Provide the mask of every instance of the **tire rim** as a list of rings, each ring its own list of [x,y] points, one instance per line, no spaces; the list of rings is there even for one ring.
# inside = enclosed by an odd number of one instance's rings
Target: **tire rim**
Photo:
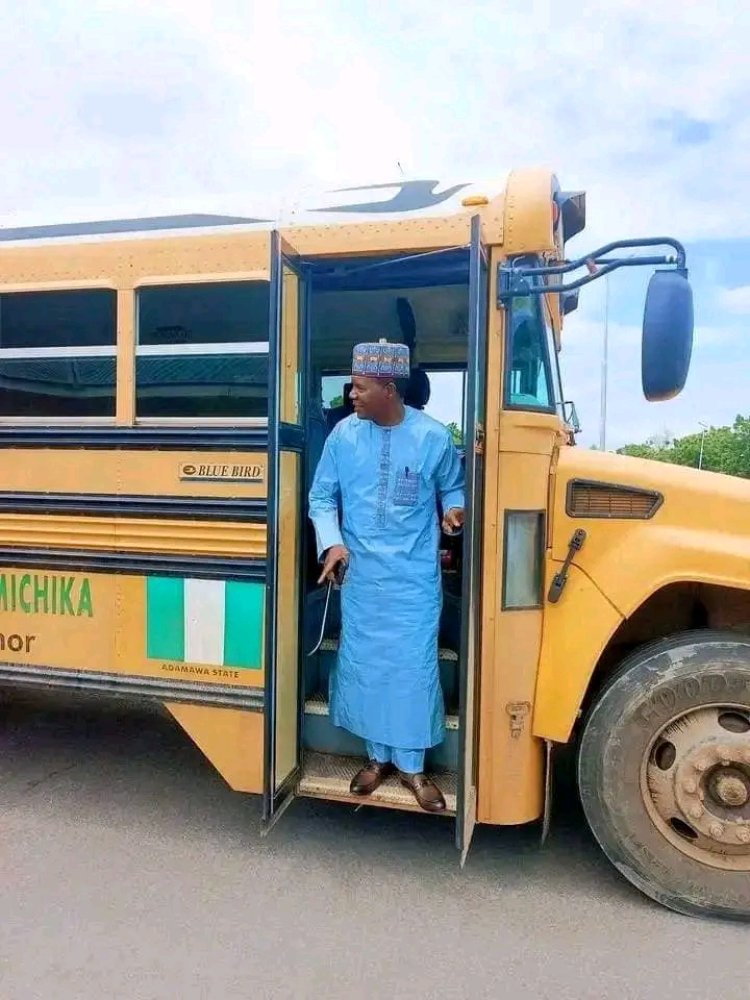
[[[658,732],[645,753],[641,773],[641,792],[646,809],[659,832],[684,855],[703,864],[726,871],[750,872],[750,710],[745,706],[710,705],[693,709],[674,718]]]

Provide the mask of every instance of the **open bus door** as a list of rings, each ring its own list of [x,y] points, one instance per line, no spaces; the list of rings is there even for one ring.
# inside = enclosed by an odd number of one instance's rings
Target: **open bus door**
[[[304,418],[304,286],[297,255],[275,230],[271,235],[269,346],[268,511],[265,664],[265,744],[263,828],[267,832],[294,796],[301,766],[301,697],[302,517],[301,495],[303,470]]]
[[[477,805],[478,686],[477,681],[480,651],[482,518],[483,512],[483,458],[486,370],[488,280],[488,258],[481,241],[481,219],[476,215],[472,220],[469,273],[468,355],[467,362],[465,436],[466,506],[463,539],[462,624],[460,653],[459,746],[458,792],[456,822],[456,844],[461,853],[461,866],[465,863],[476,823]]]

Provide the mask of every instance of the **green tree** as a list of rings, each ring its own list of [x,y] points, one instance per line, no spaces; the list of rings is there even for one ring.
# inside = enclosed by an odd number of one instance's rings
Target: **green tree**
[[[452,436],[454,444],[458,447],[462,447],[463,443],[463,432],[455,422],[451,422],[446,425]]]
[[[618,451],[623,454],[676,464],[695,467],[750,479],[750,417],[738,416],[731,426],[711,427],[703,431],[672,440],[662,438],[650,440],[642,444],[628,445]]]

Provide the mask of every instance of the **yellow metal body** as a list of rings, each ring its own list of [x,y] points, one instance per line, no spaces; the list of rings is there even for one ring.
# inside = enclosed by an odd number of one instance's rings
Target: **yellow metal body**
[[[225,779],[231,788],[237,791],[259,794],[263,792],[263,717],[260,713],[201,705],[167,702],[166,707],[179,724]]]
[[[706,599],[718,621],[722,607],[735,609],[722,624],[750,621],[750,531],[748,486],[744,482],[568,447],[569,432],[559,415],[502,409],[506,314],[496,306],[496,266],[516,254],[564,255],[553,221],[553,177],[545,170],[513,172],[498,198],[468,198],[462,211],[445,218],[293,228],[282,233],[304,257],[416,252],[468,244],[471,214],[478,212],[490,256],[484,506],[479,695],[477,819],[484,823],[515,824],[532,821],[542,813],[544,794],[544,740],[568,741],[590,685],[614,636],[661,590],[683,583],[721,589],[725,601]],[[40,513],[0,513],[0,549],[49,550],[50,567],[8,563],[0,567],[0,661],[11,667],[160,681],[159,697],[234,789],[261,792],[263,767],[263,714],[258,710],[185,702],[181,684],[262,693],[265,670],[239,670],[149,657],[145,647],[146,573],[56,570],[55,558],[75,552],[264,559],[267,545],[265,525],[244,521],[50,513],[44,509],[43,494],[263,500],[267,494],[267,453],[170,447],[148,450],[78,448],[64,453],[22,446],[5,450],[0,468],[0,493],[38,494]],[[6,246],[0,249],[0,292],[108,287],[117,291],[117,378],[115,427],[135,427],[136,290],[164,283],[269,279],[269,232],[244,231],[215,235],[190,235]],[[562,601],[527,610],[502,610],[504,518],[509,509],[547,512],[545,571],[548,582],[564,560],[572,532],[582,523],[566,511],[566,484],[576,477],[660,491],[665,501],[654,519],[587,521],[588,542],[574,562]],[[285,606],[296,608],[296,582],[284,568],[295,565],[299,538],[282,524],[279,557]],[[294,421],[296,356],[287,339],[283,356],[282,407]],[[296,690],[280,690],[281,728],[294,726]],[[238,463],[256,470],[251,478],[189,473],[201,465],[230,472]],[[556,343],[561,344],[561,313],[555,296],[546,297]],[[299,656],[291,630],[279,636],[279,655]],[[281,520],[295,523],[297,498],[286,497]],[[649,625],[649,636],[667,633],[678,615]]]
[[[576,478],[636,486],[660,493],[665,500],[654,518],[647,520],[595,520],[585,523],[590,536],[575,560],[569,590],[559,605],[546,608],[534,720],[534,733],[559,742],[568,739],[594,670],[612,636],[657,594],[682,585],[709,587],[706,600],[710,625],[750,628],[750,492],[746,480],[616,455],[566,448],[560,451],[552,503],[554,531],[548,555],[549,574],[553,574],[565,557],[567,544],[579,522],[566,514],[565,484]],[[662,629],[669,628],[665,610]],[[649,633],[635,638],[652,638]]]

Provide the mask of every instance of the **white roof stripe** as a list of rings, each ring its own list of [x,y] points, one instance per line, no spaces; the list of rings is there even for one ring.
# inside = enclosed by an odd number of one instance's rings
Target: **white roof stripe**
[[[284,227],[324,225],[424,217],[449,216],[461,210],[461,199],[478,192],[493,198],[503,187],[496,181],[485,188],[469,183],[442,183],[436,180],[411,180],[343,188],[310,198],[306,207],[285,198],[284,207],[264,205],[241,211],[228,207],[225,199],[220,206],[214,199],[211,209],[201,212],[176,210],[175,204],[164,211],[155,206],[153,211],[119,212],[101,212],[89,219],[49,221],[18,213],[0,220],[0,243],[74,242],[156,237],[192,233],[218,233],[230,228],[235,231],[253,231]],[[248,205],[253,199],[241,199]]]

